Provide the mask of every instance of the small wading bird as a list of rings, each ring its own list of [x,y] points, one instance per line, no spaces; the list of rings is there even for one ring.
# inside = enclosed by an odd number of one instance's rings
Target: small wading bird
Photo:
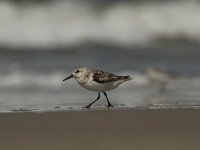
[[[166,88],[167,84],[173,81],[177,78],[177,75],[170,73],[170,72],[160,68],[152,67],[148,67],[145,72],[151,83],[158,83],[160,85],[159,90],[161,92],[165,92],[166,90]]]
[[[128,81],[132,79],[130,76],[119,76],[114,74],[99,70],[86,68],[87,67],[81,67],[83,68],[74,69],[71,75],[64,79],[62,80],[65,81],[74,77],[81,86],[86,89],[89,90],[98,92],[98,97],[93,101],[89,104],[82,108],[87,108],[88,110],[91,106],[93,104],[100,99],[100,95],[101,91],[105,96],[108,104],[108,107],[113,107],[113,106],[110,102],[105,91],[107,91],[112,90],[116,88],[121,84],[126,81]]]

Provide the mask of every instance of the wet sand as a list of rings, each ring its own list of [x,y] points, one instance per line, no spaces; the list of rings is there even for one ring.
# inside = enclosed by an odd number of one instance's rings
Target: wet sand
[[[74,112],[63,112],[33,113],[16,113],[0,114],[0,149],[5,150],[75,150],[79,149],[84,150],[142,150],[200,150],[200,110],[190,109],[179,109],[175,110],[169,109],[163,110],[98,110]]]

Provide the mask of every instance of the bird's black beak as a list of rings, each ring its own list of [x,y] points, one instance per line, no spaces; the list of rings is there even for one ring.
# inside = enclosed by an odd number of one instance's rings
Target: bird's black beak
[[[65,81],[73,77],[73,74],[71,74],[71,75],[64,79],[62,80]]]

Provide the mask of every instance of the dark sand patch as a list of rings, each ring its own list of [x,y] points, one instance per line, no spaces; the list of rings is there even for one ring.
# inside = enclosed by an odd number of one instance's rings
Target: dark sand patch
[[[174,110],[166,109],[164,110],[101,110],[91,111],[69,112],[57,112],[41,113],[37,114],[33,113],[16,113],[0,114],[0,149],[5,150],[74,150],[78,149],[87,150],[106,150],[104,149],[113,150],[189,150],[200,150],[200,110],[190,109],[180,109]]]

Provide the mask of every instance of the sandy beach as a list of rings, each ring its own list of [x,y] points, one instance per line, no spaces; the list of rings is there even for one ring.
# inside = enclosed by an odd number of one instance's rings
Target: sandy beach
[[[196,150],[200,150],[200,145],[199,141],[200,137],[200,110],[190,109],[177,109],[175,110],[169,109],[163,110],[94,110],[74,112],[59,112],[37,113],[4,113],[0,114],[0,149],[5,150],[63,150],[74,150],[78,149],[89,150],[89,149],[96,150],[108,149],[109,150],[133,150],[131,149],[140,150],[189,150],[187,149]]]

